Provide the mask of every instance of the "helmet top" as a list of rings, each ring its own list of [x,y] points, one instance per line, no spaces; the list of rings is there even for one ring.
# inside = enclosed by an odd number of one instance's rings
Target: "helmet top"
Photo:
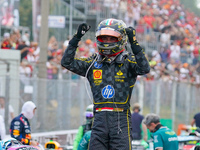
[[[107,19],[102,21],[98,26],[96,32],[96,36],[97,46],[100,54],[103,55],[109,55],[107,56],[117,55],[117,54],[122,52],[125,48],[125,46],[127,42],[127,38],[125,28],[126,28],[126,24],[121,20],[119,20],[111,18],[112,19]],[[110,43],[103,41],[102,41],[101,37],[104,36],[109,36],[117,38],[118,39],[114,42]]]
[[[95,105],[91,104],[87,106],[85,114],[86,118],[93,118],[93,108],[94,106]]]

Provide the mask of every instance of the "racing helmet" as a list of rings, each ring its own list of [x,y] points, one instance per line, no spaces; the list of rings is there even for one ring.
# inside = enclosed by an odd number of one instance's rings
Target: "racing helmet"
[[[101,21],[96,30],[96,39],[98,50],[100,55],[113,56],[115,56],[123,51],[124,51],[126,43],[127,43],[127,37],[125,29],[126,28],[126,24],[121,20],[114,19],[110,18],[112,19],[108,19]],[[104,37],[105,36],[109,36],[116,37],[117,39],[117,41],[112,43],[107,43],[103,42],[102,37]]]
[[[87,120],[88,119],[93,118],[93,109],[94,105],[92,104],[91,104],[87,106],[85,114]]]
[[[8,138],[10,139],[4,139],[1,144],[2,149],[6,150],[12,146],[17,145],[22,145],[19,141],[13,138]]]

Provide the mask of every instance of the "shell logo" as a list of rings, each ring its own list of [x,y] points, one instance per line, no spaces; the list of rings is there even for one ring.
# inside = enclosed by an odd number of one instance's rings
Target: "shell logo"
[[[94,79],[102,79],[102,70],[93,70],[93,73]]]

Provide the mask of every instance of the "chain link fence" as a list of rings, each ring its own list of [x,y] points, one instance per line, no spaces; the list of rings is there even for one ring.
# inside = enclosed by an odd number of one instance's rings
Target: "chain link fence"
[[[77,129],[80,125],[84,123],[85,119],[85,115],[84,115],[86,107],[90,104],[92,100],[90,99],[91,95],[90,87],[87,80],[85,78],[77,76],[73,74],[69,73],[69,79],[65,80],[62,79],[58,80],[50,80],[34,78],[24,78],[20,79],[20,90],[19,109],[20,111],[24,102],[31,100],[37,105],[37,109],[35,117],[31,121],[32,132],[44,132],[62,130],[66,130]],[[135,85],[130,102],[131,105],[136,102],[139,102],[142,107],[142,114],[145,115],[148,113],[154,113],[159,114],[161,118],[172,119],[172,126],[175,131],[177,131],[178,124],[189,124],[193,117],[195,113],[199,112],[200,99],[199,101],[200,91],[200,86],[195,84],[185,83],[173,81],[165,81],[161,80],[149,81],[145,81],[142,77],[138,79]],[[1,96],[5,96],[5,91],[6,83],[0,80]],[[11,106],[16,104],[10,103]]]

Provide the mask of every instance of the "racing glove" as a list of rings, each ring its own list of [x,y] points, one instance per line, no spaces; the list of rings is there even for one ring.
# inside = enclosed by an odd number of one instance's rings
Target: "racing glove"
[[[131,47],[133,53],[136,55],[141,51],[142,51],[142,49],[136,39],[136,32],[134,28],[133,27],[129,27],[125,29],[126,31],[126,33],[128,37]]]
[[[74,36],[69,42],[69,44],[70,44],[75,47],[78,47],[78,43],[81,39],[83,35],[84,37],[84,34],[92,27],[86,24],[87,23],[83,23],[81,24],[80,24],[75,35]]]

